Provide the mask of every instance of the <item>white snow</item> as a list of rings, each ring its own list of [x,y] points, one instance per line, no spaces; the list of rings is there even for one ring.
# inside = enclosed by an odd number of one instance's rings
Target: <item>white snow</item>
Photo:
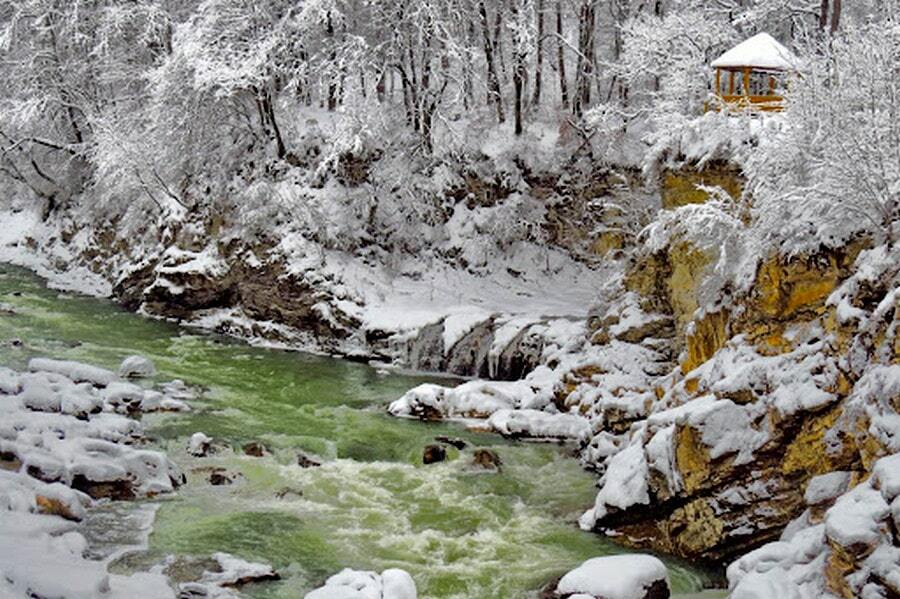
[[[596,497],[595,506],[584,514],[580,520],[580,526],[586,530],[592,529],[596,521],[602,518],[613,509],[625,509],[637,504],[648,504],[650,500],[648,490],[648,464],[643,446],[638,443],[634,443],[616,454],[609,460],[606,472],[601,480],[602,486]]]
[[[388,569],[379,574],[368,571],[358,571],[350,569],[345,569],[327,579],[324,586],[306,594],[304,599],[417,599],[417,592],[415,584],[409,573],[399,569]]]
[[[222,571],[216,572],[205,571],[201,579],[201,583],[207,583],[222,586],[229,586],[254,580],[271,578],[275,576],[275,572],[271,566],[267,564],[250,562],[227,553],[217,552],[211,556],[218,564]]]
[[[444,355],[448,354],[453,347],[468,333],[476,326],[486,321],[490,318],[491,314],[485,311],[477,310],[469,310],[460,312],[453,312],[444,318],[442,335]]]
[[[81,264],[77,256],[87,245],[83,235],[77,235],[67,243],[61,242],[59,231],[53,225],[42,222],[39,203],[31,201],[21,206],[0,207],[0,221],[3,225],[0,235],[0,261],[31,269],[47,280],[48,287],[98,297],[108,297],[112,291],[112,285],[103,277]],[[46,243],[38,250],[32,249],[29,240],[40,240]]]
[[[187,450],[191,455],[199,457],[205,456],[208,453],[212,439],[203,433],[201,432],[196,432],[190,437]]]
[[[668,587],[668,576],[666,566],[657,558],[649,555],[637,554],[630,554],[591,558],[563,576],[557,585],[556,592],[566,597],[571,594],[582,593],[590,597],[601,597],[605,599],[644,599],[648,588],[657,581],[664,581]]]
[[[858,543],[875,546],[883,533],[880,524],[890,513],[888,504],[880,492],[866,485],[860,485],[841,497],[826,514],[826,527],[825,531],[828,538],[845,547],[850,547]]]
[[[733,47],[711,63],[712,68],[728,68],[755,67],[761,69],[785,71],[798,69],[799,63],[793,53],[767,33],[760,33]]]
[[[587,440],[591,433],[590,422],[584,417],[573,414],[553,414],[542,411],[530,409],[511,410],[507,409],[502,409],[494,412],[488,419],[487,423],[495,431],[505,436],[553,439],[569,439],[577,441]]]
[[[825,502],[835,499],[846,491],[849,485],[851,477],[851,473],[842,471],[833,472],[814,477],[809,483],[804,494],[804,500],[807,505],[814,506],[819,505]]]
[[[154,376],[156,371],[152,361],[143,356],[133,355],[125,358],[120,365],[118,373],[120,377],[127,378],[145,378]]]
[[[119,378],[114,372],[103,368],[71,361],[59,360],[44,358],[34,358],[28,364],[29,370],[50,372],[62,375],[76,382],[88,382],[98,386],[105,386]]]
[[[113,482],[135,496],[149,496],[172,491],[181,475],[162,453],[132,446],[145,440],[139,422],[114,412],[129,402],[138,410],[148,390],[117,380],[111,371],[80,363],[36,358],[29,362],[29,373],[19,373],[3,368],[0,392],[0,451],[13,458],[16,471],[0,470],[0,590],[0,596],[21,597],[25,596],[64,597],[68,599],[175,599],[167,578],[158,572],[143,572],[127,576],[108,573],[107,568],[116,553],[102,562],[85,558],[87,542],[70,521],[82,520],[95,501],[85,493],[70,487],[76,485]]]

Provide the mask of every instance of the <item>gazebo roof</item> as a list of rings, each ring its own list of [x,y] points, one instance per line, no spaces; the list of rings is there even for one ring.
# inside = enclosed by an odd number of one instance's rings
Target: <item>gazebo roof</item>
[[[767,33],[759,33],[729,50],[711,63],[711,67],[729,69],[752,68],[764,70],[786,71],[797,69],[797,59],[793,53]]]

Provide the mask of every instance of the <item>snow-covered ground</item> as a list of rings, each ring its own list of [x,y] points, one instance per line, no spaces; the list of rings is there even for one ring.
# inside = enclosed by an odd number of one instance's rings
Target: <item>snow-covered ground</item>
[[[219,570],[205,573],[197,583],[181,583],[177,590],[165,574],[166,562],[147,571],[126,575],[109,573],[108,566],[124,553],[145,548],[155,510],[145,508],[139,543],[124,547],[99,560],[87,558],[88,542],[76,528],[98,501],[147,497],[172,492],[184,479],[163,453],[138,447],[146,442],[140,422],[128,415],[160,410],[187,411],[185,386],[177,381],[155,389],[124,381],[113,371],[75,362],[36,358],[30,361],[27,373],[0,367],[0,567],[0,597],[64,597],[68,599],[162,599],[188,595],[226,599],[238,596],[228,587],[238,582],[275,576],[269,565],[251,563],[223,553],[213,555]],[[133,377],[151,372],[153,366],[144,358],[132,356],[124,360],[120,371]]]

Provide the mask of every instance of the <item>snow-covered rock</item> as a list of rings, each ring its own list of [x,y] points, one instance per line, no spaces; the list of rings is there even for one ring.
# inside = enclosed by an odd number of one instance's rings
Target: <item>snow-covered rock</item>
[[[278,575],[272,567],[267,564],[250,562],[227,553],[220,552],[212,554],[213,559],[218,563],[219,571],[213,572],[205,571],[200,582],[222,586],[239,586],[253,581],[272,580],[277,579]]]
[[[412,578],[406,571],[398,569],[388,569],[379,574],[374,572],[345,569],[326,580],[324,586],[306,594],[304,599],[416,599],[417,595],[416,587]]]
[[[75,382],[87,382],[99,387],[104,387],[118,378],[116,374],[109,370],[95,366],[72,361],[50,359],[46,358],[35,358],[29,361],[28,367],[32,372],[40,371],[58,374],[66,377]]]
[[[495,431],[505,436],[520,438],[532,438],[582,441],[587,439],[591,433],[590,423],[586,418],[575,414],[554,414],[542,411],[529,409],[516,410],[502,409],[494,412],[488,419],[487,423]]]
[[[133,446],[145,440],[140,422],[117,412],[140,412],[150,392],[164,397],[163,393],[121,381],[111,371],[75,362],[35,358],[29,362],[29,372],[19,373],[6,368],[0,369],[0,450],[4,468],[0,470],[0,584],[0,596],[18,597],[31,596],[83,599],[174,599],[175,595],[166,576],[156,571],[142,572],[127,576],[108,573],[107,562],[85,558],[87,543],[72,522],[82,520],[97,498],[123,499],[172,491],[182,480],[179,472],[163,453]],[[264,573],[261,566],[225,559],[221,566],[223,581],[232,584],[249,575]]]
[[[93,496],[126,498],[170,492],[179,484],[180,474],[172,463],[161,453],[131,446],[143,438],[143,429],[138,421],[113,412],[139,410],[146,393],[141,387],[116,380],[113,373],[84,364],[36,358],[29,363],[30,372],[19,374],[17,393],[5,396],[0,404],[0,452],[17,462],[22,470],[46,482],[58,482]],[[75,382],[70,376],[90,382]]]
[[[203,433],[201,432],[196,432],[189,439],[187,451],[192,455],[198,457],[205,457],[210,451],[212,439]]]
[[[727,572],[732,599],[768,599],[772,597],[799,599],[836,596],[870,598],[895,596],[900,588],[900,542],[893,531],[896,524],[891,522],[900,510],[896,496],[897,488],[893,486],[900,474],[900,453],[878,459],[869,479],[841,495],[825,513],[823,522],[817,523],[805,513],[787,527],[780,540],[765,545],[732,563]],[[843,476],[836,475],[821,479],[807,494],[810,501],[831,501],[822,497],[841,487]]]
[[[602,599],[663,599],[669,596],[668,574],[665,565],[656,557],[638,554],[632,555],[625,554],[589,559],[578,567],[564,575],[557,584],[555,591],[557,597],[578,597]]]
[[[120,365],[118,372],[119,376],[125,378],[145,378],[154,376],[156,372],[155,366],[151,360],[145,357],[138,355],[133,355],[125,358]]]

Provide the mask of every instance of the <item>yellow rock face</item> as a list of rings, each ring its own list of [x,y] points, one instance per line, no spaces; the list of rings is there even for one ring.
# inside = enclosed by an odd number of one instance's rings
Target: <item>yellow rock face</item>
[[[678,471],[681,475],[685,494],[690,494],[700,488],[710,477],[710,459],[708,450],[702,441],[698,432],[691,427],[683,426],[676,429],[674,441],[675,445],[676,464]]]
[[[791,261],[785,264],[777,256],[769,259],[760,267],[754,288],[755,300],[754,304],[761,316],[772,318],[783,319],[795,316],[800,311],[820,312],[822,304],[835,288],[839,279],[839,269],[833,257],[829,258],[826,264],[810,264],[802,260]]]
[[[695,321],[692,332],[686,336],[686,357],[681,366],[682,371],[685,375],[712,357],[714,353],[724,346],[729,337],[727,332],[729,317],[729,313],[723,310],[711,313],[700,319]]]
[[[669,262],[671,266],[671,273],[667,282],[667,287],[669,298],[676,322],[676,331],[683,332],[699,306],[698,301],[698,289],[702,281],[707,265],[712,261],[710,257],[687,242],[680,242],[673,245],[669,251]]]
[[[705,498],[700,498],[690,502],[673,512],[669,522],[678,529],[678,535],[672,539],[672,544],[678,554],[687,555],[698,554],[711,547],[718,545],[723,539],[725,524],[716,515],[714,511]]]
[[[741,196],[744,181],[739,169],[723,163],[712,163],[701,170],[693,167],[684,167],[676,171],[667,170],[662,174],[660,190],[662,205],[664,209],[672,209],[689,204],[706,202],[709,198],[709,194],[696,186],[720,187],[736,200]]]
[[[790,439],[785,449],[784,458],[781,465],[781,470],[783,474],[802,473],[811,477],[838,469],[840,464],[846,461],[826,451],[825,435],[834,425],[842,412],[842,406],[839,404],[826,411],[812,416],[803,423],[799,432]],[[851,446],[848,450],[853,451]]]
[[[829,591],[844,599],[854,599],[854,595],[852,590],[846,580],[846,575],[852,572],[855,568],[854,562],[848,554],[839,547],[831,547],[830,553],[826,561],[825,570],[825,575],[826,585]]]

